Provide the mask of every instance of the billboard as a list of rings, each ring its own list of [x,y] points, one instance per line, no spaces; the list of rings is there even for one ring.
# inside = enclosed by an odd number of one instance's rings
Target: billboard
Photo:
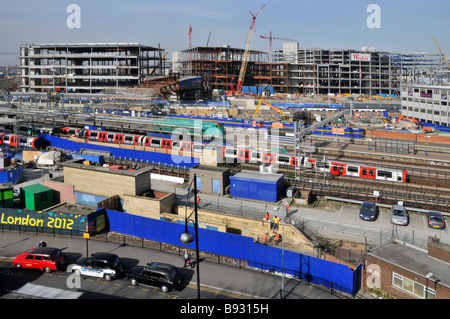
[[[370,62],[371,58],[371,54],[353,53],[351,53],[351,61],[355,61]]]
[[[0,208],[0,224],[7,225],[34,227],[52,228],[60,230],[69,230],[94,233],[102,230],[106,227],[105,214],[104,210],[95,211],[87,215],[84,214],[61,213],[42,211],[38,211],[22,209],[12,209]]]

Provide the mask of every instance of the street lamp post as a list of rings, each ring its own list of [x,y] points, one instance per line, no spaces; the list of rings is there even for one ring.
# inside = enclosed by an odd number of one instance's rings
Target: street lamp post
[[[198,234],[198,214],[197,193],[197,189],[196,174],[194,174],[193,180],[189,186],[187,194],[188,198],[191,187],[193,181],[194,185],[194,210],[188,217],[185,213],[185,231],[180,235],[179,239],[183,244],[187,245],[191,244],[194,240],[192,233],[188,231],[188,223],[193,213],[194,213],[194,217],[195,241],[196,250],[197,270],[196,269],[197,277],[197,299],[200,299],[200,280],[199,267],[200,261],[199,257]],[[186,211],[187,209],[187,201],[186,203]]]

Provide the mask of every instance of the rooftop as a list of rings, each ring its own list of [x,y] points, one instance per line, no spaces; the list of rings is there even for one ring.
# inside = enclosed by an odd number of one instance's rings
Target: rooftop
[[[248,171],[242,170],[231,177],[229,178],[234,178],[252,180],[264,181],[271,182],[275,182],[284,177],[284,175],[282,174],[274,174],[262,173],[255,171]]]
[[[384,245],[378,247],[367,253],[394,265],[410,271],[424,278],[429,272],[433,273],[432,280],[439,280],[440,284],[450,287],[450,264],[436,258],[429,256],[427,250],[398,241],[392,241]]]

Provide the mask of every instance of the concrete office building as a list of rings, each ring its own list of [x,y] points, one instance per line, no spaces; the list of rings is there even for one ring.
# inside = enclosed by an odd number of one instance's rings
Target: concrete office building
[[[441,125],[449,126],[450,122],[449,117],[449,106],[450,86],[435,86],[416,84],[409,84],[407,83],[402,86],[401,92],[402,114],[406,116],[411,117],[420,121]]]
[[[139,84],[151,75],[164,75],[166,68],[164,56],[164,50],[155,47],[147,46],[136,43],[61,43],[57,44],[29,44],[20,46],[20,92],[46,92],[51,91],[77,93],[97,93],[121,87],[128,87]]]

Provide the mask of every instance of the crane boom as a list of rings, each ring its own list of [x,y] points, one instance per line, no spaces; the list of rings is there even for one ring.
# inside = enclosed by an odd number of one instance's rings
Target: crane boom
[[[435,38],[433,36],[433,39],[437,46],[439,50],[447,65],[447,66],[449,69],[450,71],[450,66],[445,56],[439,46]]]
[[[236,88],[236,92],[241,92],[243,83],[244,80],[249,58],[250,50],[255,30],[255,22],[256,18],[264,7],[265,7],[265,3],[255,15],[254,15],[250,12],[252,16],[252,20],[248,33],[246,41],[245,49],[240,70],[240,73],[237,86]]]
[[[272,36],[272,32],[270,31],[269,37],[261,35],[260,34],[260,38],[267,39],[271,40],[270,41],[269,61],[271,63],[272,63],[272,59],[273,45],[273,40],[280,40],[293,41],[297,41],[293,39],[291,39],[280,37],[274,37]]]

